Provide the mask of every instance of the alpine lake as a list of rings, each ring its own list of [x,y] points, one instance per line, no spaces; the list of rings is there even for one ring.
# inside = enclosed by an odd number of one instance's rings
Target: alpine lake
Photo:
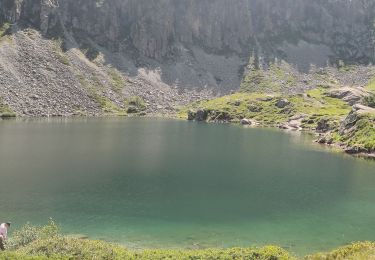
[[[323,147],[313,143],[313,136],[301,133],[288,133],[274,129],[246,128],[234,125],[197,123],[166,119],[138,118],[94,118],[86,119],[0,120],[0,219],[13,221],[12,230],[19,228],[28,222],[38,225],[46,224],[51,217],[61,226],[64,233],[115,242],[131,248],[197,248],[278,245],[298,255],[330,250],[353,241],[375,240],[375,162],[356,158]]]

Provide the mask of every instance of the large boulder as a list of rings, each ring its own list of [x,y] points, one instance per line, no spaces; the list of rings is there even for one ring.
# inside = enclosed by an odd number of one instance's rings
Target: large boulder
[[[243,125],[251,125],[252,124],[251,120],[244,118],[245,119],[241,119],[240,123]]]
[[[362,98],[366,97],[370,95],[370,93],[365,90],[361,88],[344,87],[342,88],[332,89],[327,92],[326,94],[328,97],[337,98],[342,100],[346,102],[350,105],[353,105],[359,103],[362,99]]]
[[[375,109],[373,108],[358,104],[357,104],[353,106],[352,110],[349,114],[343,121],[340,126],[340,134],[344,134],[352,130],[353,126],[355,126],[358,120],[360,120],[362,114],[371,114],[375,115]]]
[[[199,109],[198,111],[197,109],[195,120],[198,121],[206,121],[208,117],[208,111],[204,109]]]

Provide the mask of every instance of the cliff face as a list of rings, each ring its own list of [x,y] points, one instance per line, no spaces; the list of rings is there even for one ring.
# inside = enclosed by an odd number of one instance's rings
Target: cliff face
[[[56,9],[62,23],[68,30],[86,34],[94,39],[99,43],[114,48],[127,47],[131,46],[147,57],[159,59],[169,55],[178,44],[195,45],[220,53],[227,51],[231,51],[243,54],[256,47],[264,50],[266,55],[271,51],[276,51],[285,42],[295,44],[302,40],[310,43],[327,45],[331,50],[333,55],[340,59],[366,62],[374,59],[374,19],[375,2],[371,0],[286,0],[282,1],[274,0],[238,0],[234,1],[220,0],[183,0],[79,0],[23,0],[21,11],[21,20],[47,30],[54,30],[55,22],[50,8]],[[2,15],[13,20],[16,16],[14,0],[2,0],[6,12]]]
[[[239,87],[246,66],[251,58],[256,61],[257,66],[264,66],[276,60],[284,60],[305,71],[309,69],[311,64],[321,66],[340,62],[366,64],[375,61],[375,0],[193,0],[0,0],[0,25],[7,22],[13,24],[12,28],[15,33],[28,28],[36,28],[45,39],[62,39],[64,51],[79,50],[83,52],[90,62],[113,66],[128,77],[141,77],[151,85],[164,84],[181,89],[210,88],[220,92],[226,92]]]
[[[98,44],[116,51],[125,51],[130,48],[136,50],[139,55],[159,60],[173,56],[181,52],[181,45],[185,47],[197,46],[210,53],[225,54],[233,52],[245,58],[254,50],[267,60],[276,57],[288,59],[288,45],[296,46],[302,41],[315,46],[325,46],[331,62],[341,59],[348,62],[358,62],[367,63],[375,60],[374,35],[375,1],[371,0],[263,0],[238,0],[232,1],[220,0],[92,0],[0,0],[0,16],[2,20],[15,21],[19,19],[24,23],[40,28],[46,35],[60,33],[61,26],[80,37],[88,36]]]

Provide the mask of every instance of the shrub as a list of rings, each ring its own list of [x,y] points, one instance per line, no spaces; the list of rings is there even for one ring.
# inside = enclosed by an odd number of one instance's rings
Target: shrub
[[[37,226],[33,226],[28,223],[19,230],[15,231],[7,242],[7,248],[11,250],[15,250],[21,247],[26,246],[35,241],[39,239],[53,238],[59,235],[59,228],[51,218],[49,222],[46,226],[41,227]]]
[[[367,106],[374,108],[375,108],[375,95],[372,95],[364,97],[362,103]]]

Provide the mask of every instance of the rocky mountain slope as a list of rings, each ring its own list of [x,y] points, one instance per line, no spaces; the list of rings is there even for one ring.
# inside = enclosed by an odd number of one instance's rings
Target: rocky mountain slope
[[[0,0],[0,106],[21,115],[41,116],[62,115],[98,115],[108,113],[125,114],[129,112],[152,113],[173,113],[179,106],[239,89],[243,77],[249,73],[249,60],[254,69],[267,71],[274,62],[286,61],[296,71],[305,75],[313,68],[329,65],[352,64],[367,65],[375,60],[375,0],[238,0],[234,1],[220,0],[6,0]],[[299,92],[297,87],[291,92]]]

